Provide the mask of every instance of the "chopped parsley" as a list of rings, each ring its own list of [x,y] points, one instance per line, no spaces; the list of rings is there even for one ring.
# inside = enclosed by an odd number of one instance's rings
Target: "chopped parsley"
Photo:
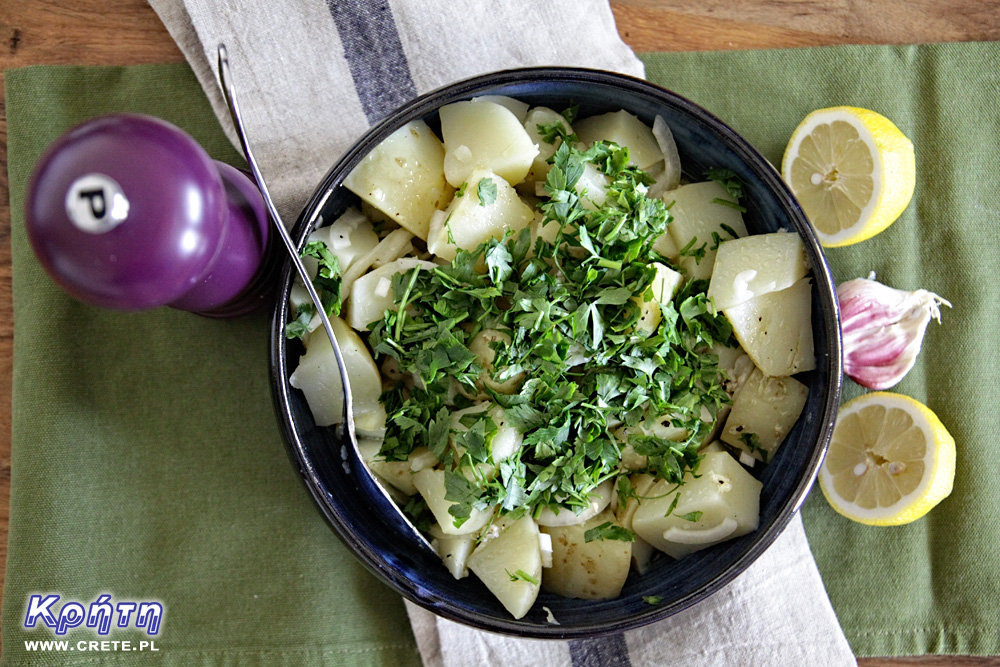
[[[579,113],[579,104],[573,104],[562,111],[561,114],[566,120],[568,123],[572,124],[576,119]]]
[[[591,542],[597,540],[614,540],[630,542],[634,541],[635,537],[634,533],[626,528],[608,521],[585,531],[584,536],[585,542]]]
[[[304,303],[297,308],[297,315],[295,319],[287,324],[285,328],[285,335],[287,339],[304,338],[309,331],[309,325],[316,311],[314,306],[309,303]]]
[[[649,336],[639,332],[640,301],[650,298],[656,262],[670,264],[651,247],[672,220],[667,205],[645,195],[652,178],[629,164],[628,149],[602,142],[583,152],[564,140],[552,157],[540,209],[546,223],[559,229],[552,240],[534,238],[528,229],[490,240],[471,251],[459,249],[453,262],[431,268],[419,267],[392,277],[392,291],[396,306],[370,327],[369,343],[379,364],[392,357],[406,378],[383,391],[388,425],[379,458],[404,461],[417,448],[428,447],[445,467],[446,493],[457,526],[469,519],[472,511],[495,507],[514,518],[546,509],[581,512],[588,506],[592,492],[605,481],[618,479],[620,492],[627,478],[621,467],[621,448],[628,442],[647,463],[643,471],[677,484],[699,461],[698,449],[712,425],[702,414],[715,415],[730,399],[721,386],[724,378],[710,349],[715,343],[732,344],[732,330],[724,316],[714,313],[706,296],[707,280],[689,280],[669,303],[660,304],[661,322]],[[485,410],[466,415],[458,429],[451,414],[485,399],[501,407],[503,420],[523,433],[523,446],[495,465],[492,458],[492,440],[498,429]],[[585,208],[575,187],[588,164],[609,178],[606,202],[596,211]],[[687,437],[674,441],[651,435],[652,430],[634,429],[624,442],[619,429],[655,422],[683,429]],[[495,357],[489,369],[469,347],[483,331],[501,333],[490,338]],[[624,539],[623,528],[600,527],[596,539]],[[481,202],[492,201],[489,189],[492,179],[483,179],[476,190]]]
[[[757,434],[750,432],[741,432],[739,437],[741,442],[746,446],[749,453],[753,454],[755,453],[759,455],[764,463],[767,463],[768,452],[762,445]]]
[[[698,239],[697,237],[692,237],[688,243],[678,251],[680,256],[689,256],[695,259],[696,264],[700,263],[705,256],[708,248],[708,243],[704,242],[699,246],[697,245]],[[711,249],[717,248],[717,245]]]
[[[738,203],[727,199],[721,198],[713,198],[711,203],[722,205],[739,211],[742,213],[746,213],[747,209]]]
[[[667,512],[664,515],[664,517],[668,517],[672,514],[676,507],[680,499],[681,493],[677,492],[674,496],[671,503],[668,508]]]
[[[508,570],[505,570],[511,581],[516,581],[521,580],[534,585],[539,585],[539,581],[537,577],[532,576],[520,569],[519,569],[512,573]]]
[[[645,603],[652,605],[657,605],[661,604],[663,600],[663,596],[657,595],[650,595],[646,596],[641,597]]]
[[[319,264],[316,277],[312,281],[328,316],[336,316],[340,314],[342,305],[341,298],[341,273],[338,259],[322,241],[309,241],[300,253],[301,258],[310,257],[317,259]],[[296,319],[292,322],[286,325],[285,336],[290,339],[302,338],[310,331],[308,326],[315,312],[315,307],[311,304],[304,304],[298,308]]]
[[[495,202],[497,195],[497,187],[495,182],[490,178],[482,178],[477,185],[477,194],[480,206],[489,206]]]
[[[575,143],[579,141],[577,135],[568,132],[565,124],[558,122],[547,124],[537,124],[536,128],[543,141],[549,144],[555,144],[560,140]]]
[[[726,168],[708,168],[705,173],[706,178],[716,182],[724,188],[733,199],[739,200],[743,195],[743,185],[733,170]]]

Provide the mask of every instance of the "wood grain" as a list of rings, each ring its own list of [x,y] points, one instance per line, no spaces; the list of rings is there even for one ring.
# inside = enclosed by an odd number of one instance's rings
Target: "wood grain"
[[[688,51],[781,48],[845,44],[900,44],[951,41],[1000,40],[1000,0],[907,0],[698,0],[613,0],[611,4],[620,34],[636,51]],[[39,64],[123,65],[183,61],[183,56],[153,10],[142,0],[60,0],[0,0],[0,70]],[[6,165],[6,118],[0,73],[0,586],[3,582],[6,555],[11,465],[11,389],[13,350],[9,192]],[[925,656],[909,658],[861,658],[861,667],[1000,667],[1000,657]]]

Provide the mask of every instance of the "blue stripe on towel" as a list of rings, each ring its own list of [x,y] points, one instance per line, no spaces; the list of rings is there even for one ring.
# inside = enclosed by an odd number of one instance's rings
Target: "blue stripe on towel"
[[[403,103],[415,97],[416,91],[388,0],[326,0],[326,4],[335,23],[344,48],[344,52],[359,99],[369,123],[377,122]]]
[[[568,643],[573,667],[631,667],[631,662],[629,656],[624,634],[618,634],[591,639],[572,640]]]

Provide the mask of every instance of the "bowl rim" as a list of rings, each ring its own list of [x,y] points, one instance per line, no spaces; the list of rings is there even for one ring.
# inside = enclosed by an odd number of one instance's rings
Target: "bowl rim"
[[[832,436],[843,380],[839,308],[832,274],[822,249],[797,200],[772,164],[726,123],[687,98],[642,79],[610,71],[583,68],[546,66],[502,70],[478,75],[426,92],[399,107],[373,126],[338,158],[313,192],[290,232],[300,251],[315,220],[335,190],[365,155],[405,122],[427,116],[445,104],[485,94],[498,86],[535,83],[573,83],[596,84],[621,88],[626,96],[637,95],[655,100],[660,106],[677,108],[709,126],[781,202],[792,226],[803,239],[816,291],[821,299],[822,322],[828,343],[826,400],[821,409],[818,437],[800,479],[769,524],[758,526],[754,543],[706,584],[664,605],[649,605],[651,610],[611,623],[568,626],[547,624],[527,627],[502,618],[457,610],[400,574],[385,567],[383,557],[362,541],[351,540],[351,533],[292,424],[288,401],[290,391],[284,331],[288,313],[290,291],[295,272],[289,259],[284,259],[270,324],[269,360],[272,394],[277,420],[290,457],[318,508],[339,538],[369,571],[404,597],[442,617],[480,629],[523,637],[559,639],[585,638],[631,630],[664,619],[697,604],[727,586],[769,548],[798,512],[814,483]]]

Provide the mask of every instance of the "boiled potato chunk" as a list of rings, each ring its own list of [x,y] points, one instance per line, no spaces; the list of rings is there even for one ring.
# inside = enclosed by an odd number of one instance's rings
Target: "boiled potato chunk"
[[[523,444],[523,433],[515,427],[505,415],[503,407],[496,405],[490,409],[489,414],[497,429],[490,444],[491,448],[491,457],[494,464],[498,465],[504,460],[510,457],[519,451]]]
[[[644,337],[649,337],[657,330],[662,318],[661,305],[665,306],[670,303],[683,279],[680,273],[661,263],[655,262],[651,265],[657,270],[649,289],[646,294],[634,298],[640,309],[639,319],[635,327],[636,333]]]
[[[720,185],[713,181],[685,184],[663,194],[663,199],[669,206],[673,220],[667,229],[678,251],[688,247],[694,238],[691,250],[705,246],[705,254],[700,260],[688,255],[682,256],[680,262],[688,276],[697,279],[708,279],[712,272],[716,250],[711,249],[715,242],[713,232],[722,240],[732,238],[731,230],[739,237],[747,237],[747,230],[740,210],[719,202],[719,200],[735,204],[736,200]]]
[[[730,397],[734,397],[739,388],[756,368],[749,356],[740,348],[729,347],[720,343],[717,343],[710,348],[710,353],[716,355],[718,362],[718,368],[725,373],[725,378],[722,382],[722,387]]]
[[[718,357],[718,368],[725,375],[721,382],[722,389],[731,397],[735,396],[739,389],[756,368],[749,356],[739,348],[731,348],[716,342],[708,351]],[[719,437],[723,425],[731,409],[731,403],[718,405],[713,426],[709,431],[704,442],[709,443]]]
[[[472,416],[478,421],[487,416],[497,428],[489,442],[490,450],[490,462],[476,462],[474,471],[468,466],[462,468],[462,473],[471,481],[475,482],[477,478],[494,479],[498,473],[498,467],[501,462],[518,451],[523,443],[523,434],[507,419],[501,406],[488,401],[484,401],[463,409],[454,411],[451,416],[451,442],[456,458],[462,458],[467,451],[461,443],[460,436],[470,430],[463,422],[463,417]]]
[[[513,113],[520,123],[524,124],[529,110],[529,104],[507,96],[495,95],[484,95],[472,99],[471,102],[492,102],[504,107]]]
[[[796,422],[806,402],[809,388],[791,377],[769,377],[756,368],[737,393],[721,436],[722,440],[730,445],[748,453],[756,459],[766,462],[770,460]]]
[[[540,587],[542,569],[538,527],[530,516],[525,516],[506,525],[498,536],[483,541],[467,559],[468,567],[498,599],[514,618],[522,618],[536,600]]]
[[[467,562],[476,544],[476,535],[450,535],[444,532],[438,524],[434,524],[430,529],[431,543],[437,553],[455,579],[461,579],[468,576]]]
[[[403,258],[390,262],[365,274],[353,282],[347,305],[346,318],[351,327],[359,331],[367,331],[369,324],[381,320],[386,310],[394,310],[394,297],[392,289],[392,279],[395,274],[407,272],[418,267],[431,271],[437,266],[433,263],[411,258]]]
[[[629,476],[628,479],[632,487],[634,494],[626,499],[625,503],[619,503],[615,509],[615,513],[616,521],[621,525],[627,528],[632,529],[631,525],[633,516],[641,501],[649,495],[649,491],[657,481],[655,477],[648,473],[637,473]]]
[[[657,551],[652,545],[644,540],[640,536],[635,536],[632,542],[632,551],[631,566],[638,574],[642,575],[648,572],[653,559]]]
[[[804,245],[797,233],[778,232],[727,240],[718,247],[707,296],[712,299],[717,310],[721,311],[767,293],[786,289],[808,273]]]
[[[574,131],[563,115],[547,107],[535,107],[528,112],[524,122],[525,129],[531,139],[538,147],[538,152],[533,161],[525,182],[545,182],[550,166],[547,162],[555,153],[562,141],[561,137],[556,137],[552,143],[547,142],[539,130],[539,126],[550,126],[558,123],[568,135]]]
[[[548,527],[575,525],[581,524],[603,511],[610,503],[613,492],[613,484],[611,480],[606,480],[599,485],[590,492],[588,505],[578,513],[573,508],[563,507],[557,511],[549,507],[544,507],[538,514],[536,518],[538,525]]]
[[[468,184],[462,196],[456,196],[446,210],[444,216],[434,216],[428,238],[428,251],[450,262],[455,258],[458,248],[473,250],[479,245],[492,238],[499,239],[509,230],[516,231],[528,227],[535,218],[531,208],[524,204],[509,183],[492,171],[478,169],[469,176]],[[495,199],[489,203],[481,201],[478,190],[480,183],[489,179],[497,189]]]
[[[655,239],[652,248],[661,255],[666,258],[676,262],[679,260],[679,249],[675,243],[669,231],[666,231]]]
[[[434,467],[438,462],[433,453],[427,447],[420,447],[411,452],[406,461],[386,461],[378,455],[383,441],[379,439],[363,439],[360,444],[361,454],[371,470],[380,478],[407,496],[412,496],[419,493],[413,483],[413,477],[414,473],[424,469]]]
[[[620,110],[579,120],[574,123],[575,132],[579,139],[588,146],[599,141],[608,141],[629,149],[630,164],[644,170],[662,160],[663,156],[658,143],[650,128],[635,116],[624,110]]]
[[[597,211],[606,202],[610,179],[589,162],[583,164],[583,173],[574,185],[574,191],[579,195],[581,204],[586,210]]]
[[[346,187],[400,225],[422,239],[427,239],[429,221],[432,213],[446,204],[453,191],[444,178],[444,147],[424,121],[416,120],[408,123],[385,139],[360,162],[344,181]]]
[[[615,510],[615,517],[618,524],[632,531],[632,519],[641,501],[647,497],[650,490],[657,480],[649,473],[638,473],[632,475],[628,478],[633,490],[633,495],[629,496],[624,503],[619,502]],[[635,534],[632,544],[631,567],[640,574],[647,572],[657,549],[639,536]]]
[[[339,369],[334,351],[325,331],[322,327],[311,333],[305,341],[306,353],[300,358],[298,366],[289,378],[289,384],[303,392],[317,425],[324,426],[341,423],[343,419],[344,396]],[[341,318],[331,317],[330,321],[341,352],[352,391],[354,420],[358,433],[364,435],[381,435],[385,429],[386,413],[380,399],[382,388],[379,372],[365,344],[347,325]]]
[[[613,513],[608,509],[584,523],[571,526],[542,528],[552,539],[552,567],[546,571],[542,584],[542,589],[564,597],[587,599],[612,599],[619,595],[629,572],[632,552],[632,541],[597,539],[587,542],[585,538],[586,531],[606,523],[616,524]]]
[[[451,535],[468,535],[478,531],[489,522],[494,512],[492,506],[485,511],[472,508],[470,517],[459,526],[455,525],[455,517],[449,513],[449,508],[456,503],[445,498],[446,494],[445,471],[440,469],[424,469],[413,474],[413,484],[425,501],[444,533]]]
[[[456,188],[467,182],[472,185],[472,173],[478,169],[487,169],[494,172],[510,184],[515,185],[524,180],[539,150],[515,114],[502,105],[489,101],[461,101],[440,108],[441,129],[445,148],[444,171],[447,182]]]
[[[561,223],[557,220],[549,219],[539,212],[531,224],[532,240],[532,250],[533,250],[536,239],[540,238],[549,243],[555,243],[558,237],[559,232],[563,230]]]
[[[784,290],[765,294],[723,311],[733,327],[735,336],[745,351],[762,371],[769,376],[786,376],[814,369],[816,365],[814,353],[811,313],[811,286],[809,278],[803,278]]]
[[[691,553],[756,530],[759,520],[759,498],[762,484],[741,466],[732,456],[725,452],[710,452],[705,454],[699,466],[697,478],[688,471],[679,487],[664,480],[656,482],[641,501],[632,518],[632,531],[658,549],[675,558],[681,558]]]
[[[379,240],[370,222],[356,208],[350,207],[331,225],[314,230],[308,237],[308,242],[322,242],[337,259],[342,276],[355,261],[366,256],[378,245]],[[290,302],[296,316],[304,305],[313,310],[313,303],[304,285],[297,279],[293,284],[290,294]],[[309,275],[315,279],[318,272],[319,260],[311,256],[303,256],[302,261]],[[316,311],[306,327],[310,333],[322,325],[321,315]]]

